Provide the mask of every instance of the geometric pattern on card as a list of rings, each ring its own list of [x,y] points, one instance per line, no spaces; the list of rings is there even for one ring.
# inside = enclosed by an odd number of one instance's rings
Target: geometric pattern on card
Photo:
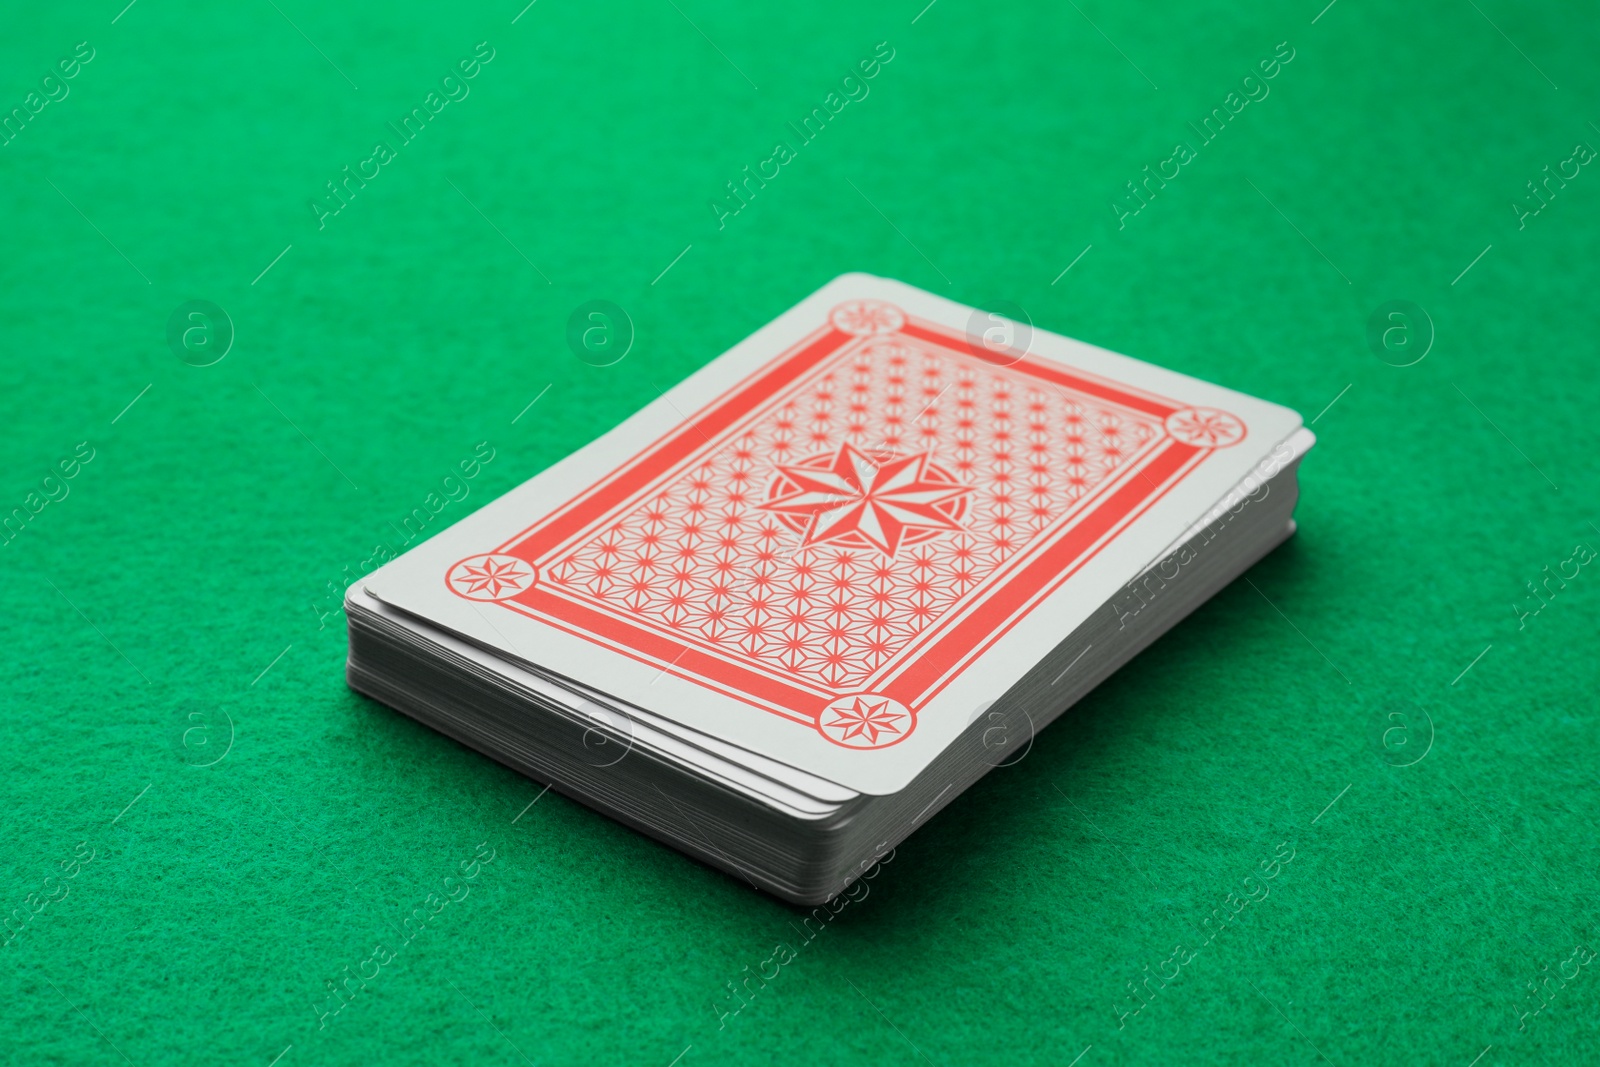
[[[887,748],[912,732],[918,710],[963,668],[1212,451],[1243,439],[1244,423],[1225,412],[1195,409],[1044,360],[986,348],[876,301],[851,301],[806,338],[598,481],[596,485],[502,546],[484,546],[482,555],[523,560],[537,580],[496,602],[769,712],[806,724],[836,743],[854,748]],[[478,574],[458,565],[450,572],[457,595],[484,598],[461,578]]]

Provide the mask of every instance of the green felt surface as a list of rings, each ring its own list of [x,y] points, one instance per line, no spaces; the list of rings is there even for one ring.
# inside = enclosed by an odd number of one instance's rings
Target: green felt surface
[[[1582,1062],[1600,1037],[1600,973],[1573,950],[1594,943],[1599,576],[1574,547],[1600,544],[1595,416],[1599,175],[1588,165],[1521,222],[1511,204],[1600,133],[1593,5],[1349,0],[1228,4],[717,4],[710,1],[336,4],[13,4],[0,19],[0,112],[19,107],[80,40],[94,56],[1,150],[0,368],[2,511],[38,505],[0,550],[0,907],[12,923],[0,953],[0,1060],[22,1063],[874,1063],[1504,1063]],[[482,441],[495,457],[434,522],[440,529],[602,432],[831,277],[851,269],[890,275],[972,304],[1012,301],[1042,326],[1299,408],[1321,438],[1303,469],[1299,533],[910,839],[859,900],[802,943],[800,913],[552,793],[529,781],[345,689],[343,621],[329,598]],[[494,59],[321,230],[308,204],[485,40]],[[622,363],[595,368],[567,349],[567,315],[591,298],[625,307],[638,338]],[[166,342],[168,315],[191,298],[225,307],[237,341],[215,366],[185,365]],[[1425,307],[1437,335],[1422,362],[1396,368],[1368,348],[1367,318],[1391,299]],[[881,41],[894,56],[810,145],[788,130]],[[1190,130],[1283,41],[1294,56],[1211,144]],[[709,203],[782,139],[796,155],[723,229]],[[1120,229],[1112,200],[1182,140],[1196,156]],[[796,954],[737,1015],[727,986],[761,970],[781,942]],[[94,457],[63,483],[42,480],[83,441]],[[333,1016],[327,986],[359,972],[360,995]],[[1206,945],[1230,893],[1259,893]]]

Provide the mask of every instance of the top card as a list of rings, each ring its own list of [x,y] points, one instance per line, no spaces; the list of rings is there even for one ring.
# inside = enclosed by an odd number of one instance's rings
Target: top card
[[[1301,424],[1295,412],[1038,330],[1020,351],[998,317],[987,336],[973,336],[974,311],[885,278],[844,275],[606,436],[366,579],[381,600],[547,670],[865,793],[899,790],[967,725]]]

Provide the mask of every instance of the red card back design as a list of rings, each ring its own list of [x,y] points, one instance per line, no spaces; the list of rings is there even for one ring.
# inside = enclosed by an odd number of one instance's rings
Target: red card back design
[[[505,607],[808,727],[850,748],[886,748],[912,733],[917,712],[959,672],[1214,450],[1244,439],[1244,423],[1223,411],[1193,408],[1042,359],[995,352],[879,301],[852,301],[835,308],[828,322],[544,519],[498,547],[457,562],[444,577],[455,594]]]

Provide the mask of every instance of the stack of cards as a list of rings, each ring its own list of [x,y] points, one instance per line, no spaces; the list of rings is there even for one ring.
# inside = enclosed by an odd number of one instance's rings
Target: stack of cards
[[[350,685],[537,780],[782,898],[808,904],[829,899],[986,772],[1021,757],[1036,732],[1293,532],[1297,463],[1315,440],[1294,411],[871,276],[841,276],[604,436],[355,584],[347,593]]]

